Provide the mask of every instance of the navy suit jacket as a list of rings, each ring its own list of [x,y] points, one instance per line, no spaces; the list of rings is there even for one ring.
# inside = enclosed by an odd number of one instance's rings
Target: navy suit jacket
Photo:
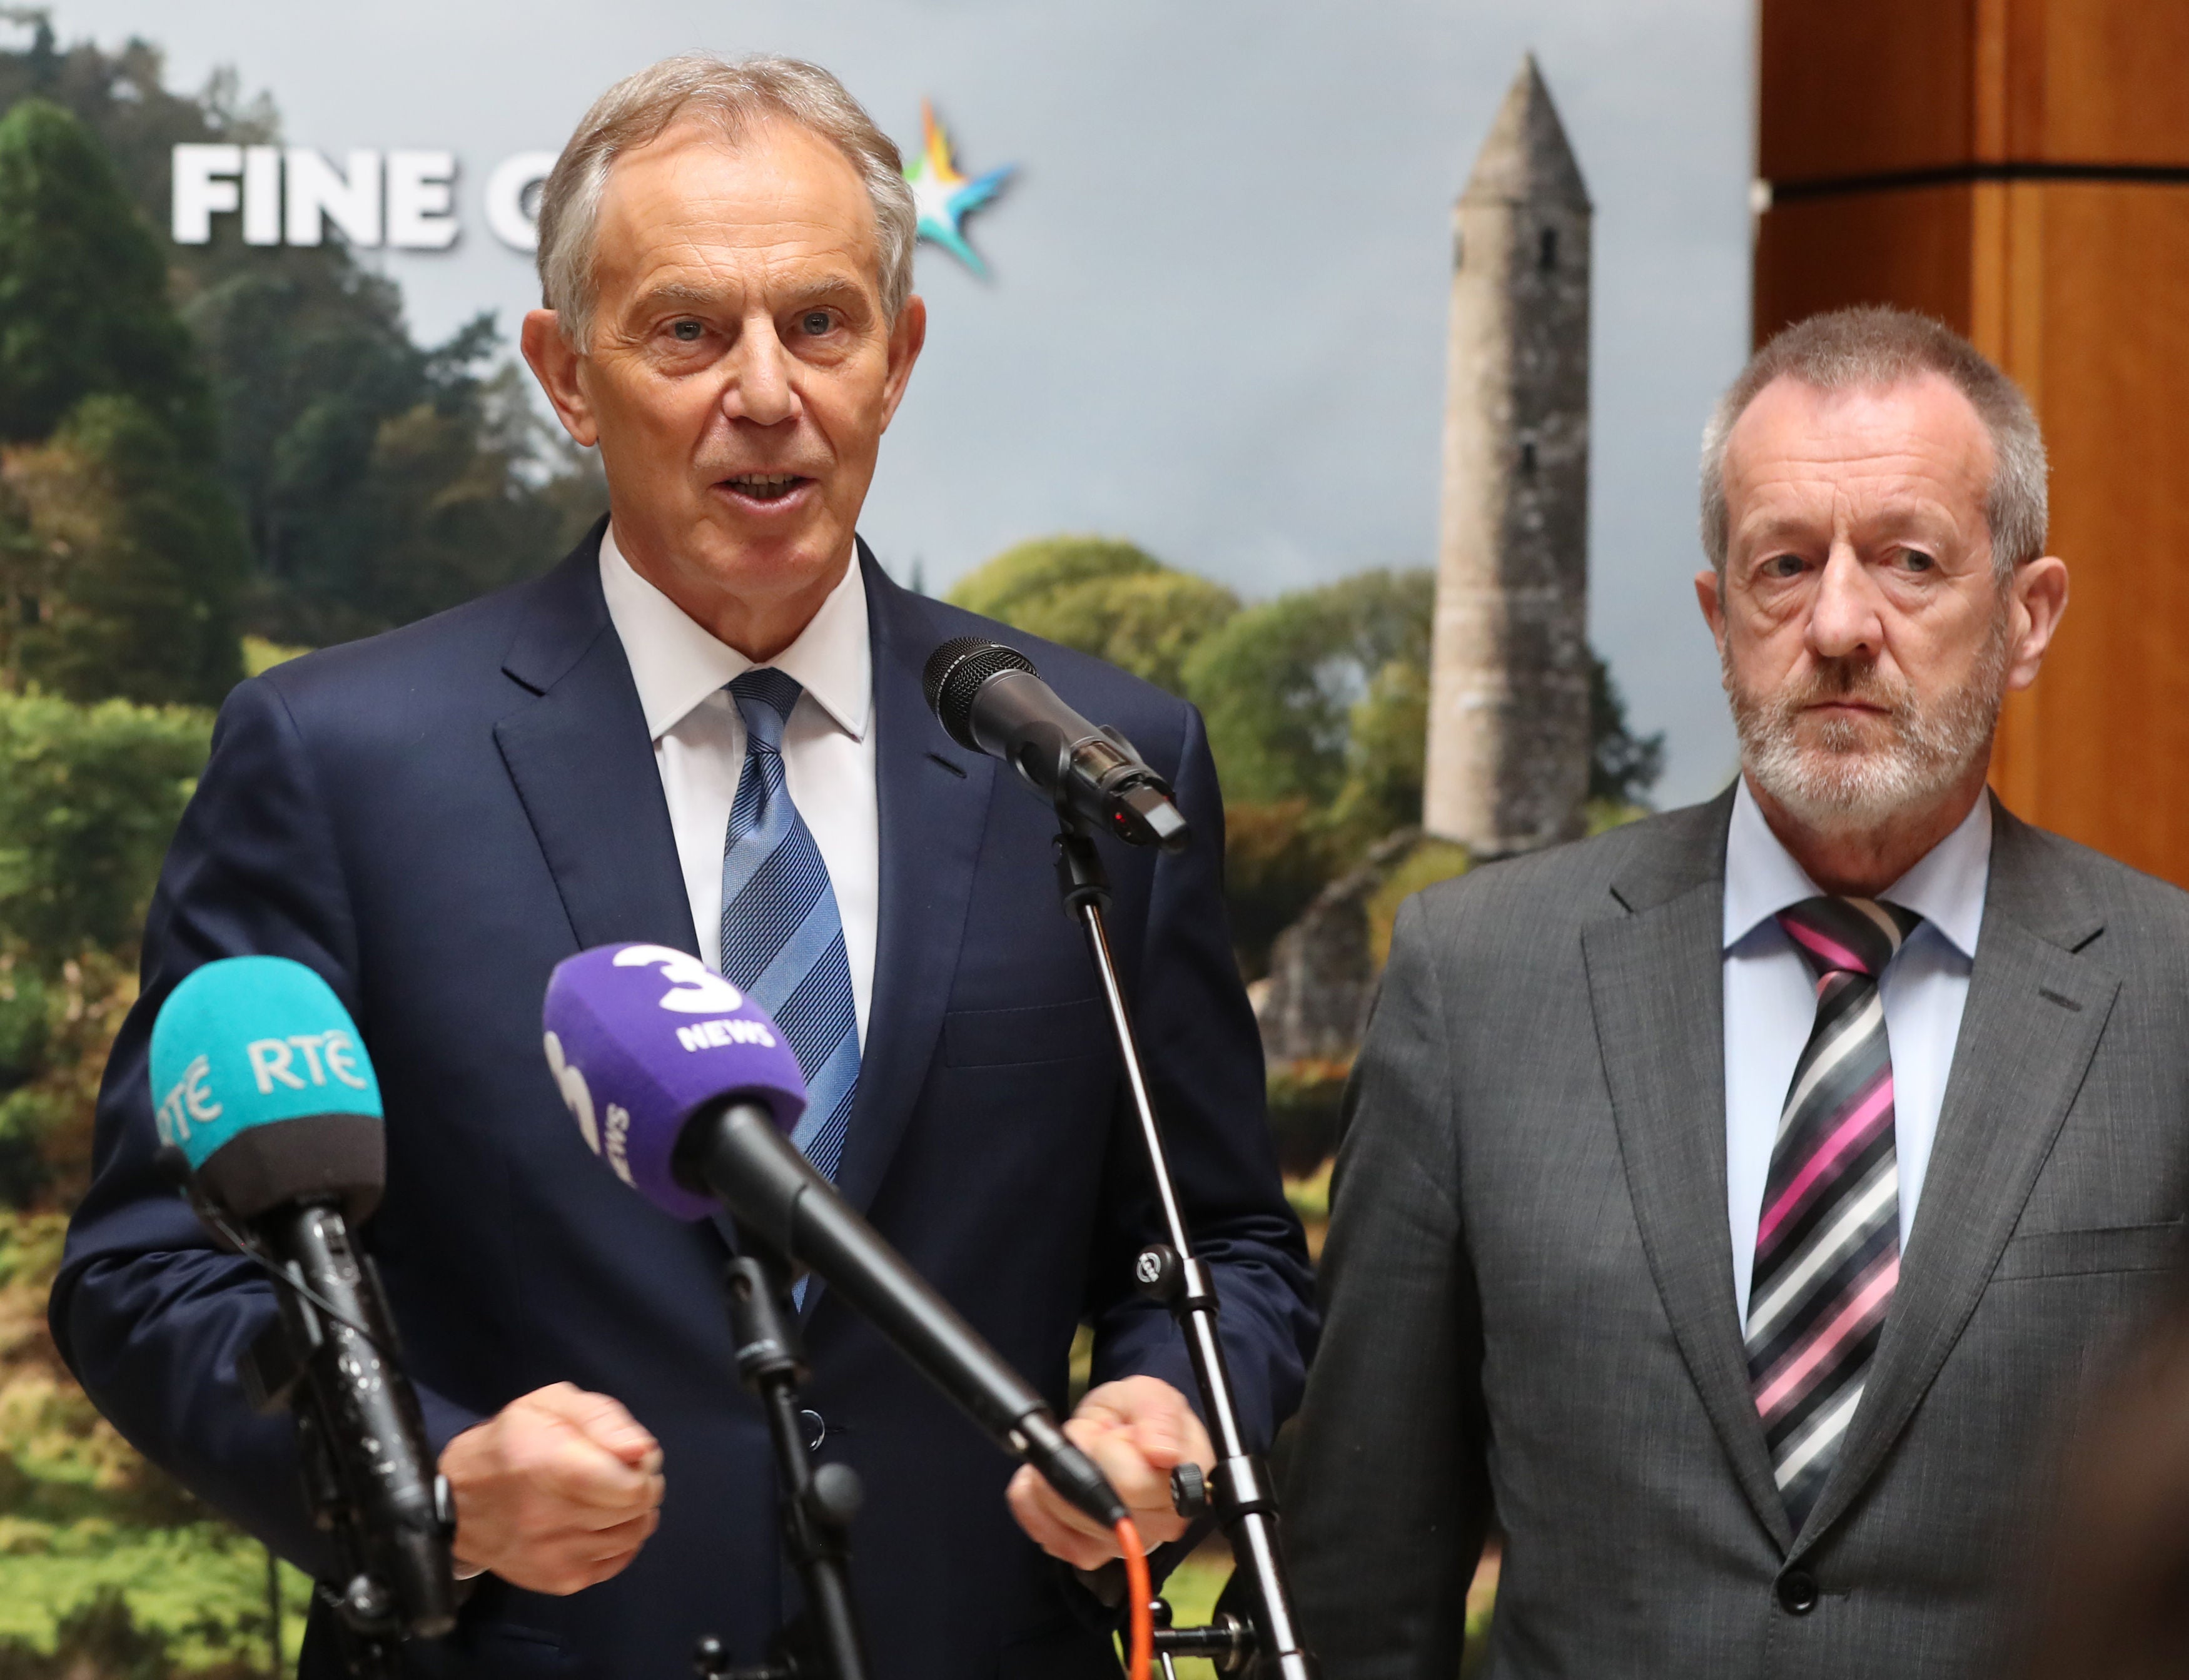
[[[419,1674],[673,1677],[710,1631],[749,1663],[797,1599],[794,1574],[778,1561],[775,1486],[761,1417],[738,1385],[719,1285],[726,1240],[713,1223],[681,1224],[629,1192],[587,1151],[543,1064],[540,1004],[551,967],[580,948],[632,939],[698,950],[641,703],[598,585],[598,529],[551,574],[404,630],[293,661],[239,686],[223,709],[210,763],[168,855],[145,935],[143,994],[116,1043],[100,1100],[93,1188],[76,1216],[50,1312],[58,1344],[96,1403],[148,1457],[307,1569],[327,1560],[302,1510],[290,1421],[253,1416],[237,1386],[235,1358],[274,1311],[268,1283],[212,1243],[157,1173],[145,1058],[154,1013],[180,978],[205,961],[252,952],[294,957],[325,976],[361,1026],[387,1103],[388,1187],[367,1233],[390,1296],[434,1449],[522,1394],[560,1380],[619,1397],[664,1443],[667,1491],[659,1531],[622,1575],[563,1599],[484,1581],[450,1641],[409,1649]],[[973,633],[1022,646],[1080,711],[1123,728],[1175,786],[1196,840],[1175,857],[1103,845],[1116,880],[1113,931],[1189,1219],[1220,1281],[1225,1338],[1247,1430],[1264,1444],[1296,1402],[1314,1330],[1304,1242],[1283,1198],[1264,1123],[1262,1061],[1220,908],[1221,814],[1211,758],[1195,710],[1113,668],[897,588],[861,549],[874,648],[881,903],[872,1018],[840,1179],[842,1191],[1019,1370],[1061,1405],[1076,1325],[1094,1325],[1096,1380],[1147,1372],[1195,1393],[1174,1326],[1130,1288],[1130,1257],[1157,1229],[1088,953],[1056,899],[1048,811],[989,759],[957,746],[923,704],[920,669],[937,642]],[[1116,1673],[1069,1581],[1015,1530],[1002,1496],[1012,1465],[825,1288],[807,1303],[808,1403],[827,1423],[819,1456],[854,1466],[868,1492],[852,1530],[856,1586],[883,1680]]]

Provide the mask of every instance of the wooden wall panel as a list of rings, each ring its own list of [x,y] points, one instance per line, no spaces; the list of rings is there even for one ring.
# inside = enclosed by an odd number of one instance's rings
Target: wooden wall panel
[[[2053,460],[2051,546],[2070,563],[2071,607],[2037,687],[2009,721],[1997,783],[2023,813],[2149,872],[2189,882],[2189,414],[2179,397],[2189,386],[2189,314],[2180,297],[2180,276],[2189,273],[2189,187],[2053,183],[2042,186],[2040,362],[2015,371],[2034,396]]]
[[[2016,158],[2081,164],[2174,165],[2189,164],[2189,5],[2182,0],[2013,0],[2008,31],[2011,154]]]
[[[1822,310],[1865,303],[1889,303],[1930,314],[1966,334],[1971,329],[1973,187],[1955,186],[1790,200],[1775,205],[1758,229],[1753,286],[1753,329],[1758,344],[1787,324]]]
[[[1971,130],[1975,10],[1971,0],[1780,0],[1763,5],[1759,21],[1758,174],[1774,184],[1874,174],[1955,163],[1966,158]]]

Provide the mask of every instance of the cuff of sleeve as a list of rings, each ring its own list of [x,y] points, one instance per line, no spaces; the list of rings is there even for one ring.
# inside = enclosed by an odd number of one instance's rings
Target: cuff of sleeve
[[[485,1416],[444,1398],[427,1388],[413,1384],[424,1423],[428,1450],[436,1465],[450,1443],[460,1434],[485,1421]]]

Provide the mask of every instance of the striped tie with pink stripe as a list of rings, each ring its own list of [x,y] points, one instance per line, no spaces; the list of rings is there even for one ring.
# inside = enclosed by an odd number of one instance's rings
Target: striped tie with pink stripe
[[[1817,1013],[1811,1034],[1797,1063],[1776,1136],[1758,1229],[1745,1337],[1751,1380],[1780,1492],[1797,1530],[1816,1501],[1855,1412],[1898,1277],[1899,1231],[1892,1074],[1878,980],[1921,918],[1883,901],[1820,897],[1792,906],[1777,918],[1817,975]]]

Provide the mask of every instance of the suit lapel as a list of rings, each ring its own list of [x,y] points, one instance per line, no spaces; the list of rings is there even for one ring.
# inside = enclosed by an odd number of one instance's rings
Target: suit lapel
[[[555,882],[579,949],[620,941],[647,941],[697,953],[698,945],[665,801],[636,689],[600,589],[597,557],[602,523],[539,585],[539,598],[505,660],[504,670],[531,694],[495,727],[495,738]]]
[[[1896,1294],[1847,1442],[1795,1550],[1803,1550],[1846,1510],[1882,1463],[1971,1316],[2082,1083],[2119,987],[2118,978],[2082,952],[2102,929],[2102,920],[2045,857],[2044,840],[1995,804],[1994,849],[1978,947],[1933,1149]]]
[[[1582,940],[1598,1043],[1639,1233],[1677,1343],[1742,1489],[1761,1521],[1783,1548],[1791,1537],[1751,1392],[1733,1287],[1726,1207],[1725,1112],[1722,997],[1724,855],[1731,793],[1671,821],[1613,887],[1631,914],[1585,927]]]
[[[995,761],[964,750],[948,737],[925,701],[920,678],[926,657],[945,633],[930,624],[921,599],[893,584],[861,545],[873,642],[880,847],[879,926],[868,1034],[838,1182],[844,1196],[863,1213],[871,1205],[910,1117],[935,1049],[963,938],[975,871],[987,823]]]

